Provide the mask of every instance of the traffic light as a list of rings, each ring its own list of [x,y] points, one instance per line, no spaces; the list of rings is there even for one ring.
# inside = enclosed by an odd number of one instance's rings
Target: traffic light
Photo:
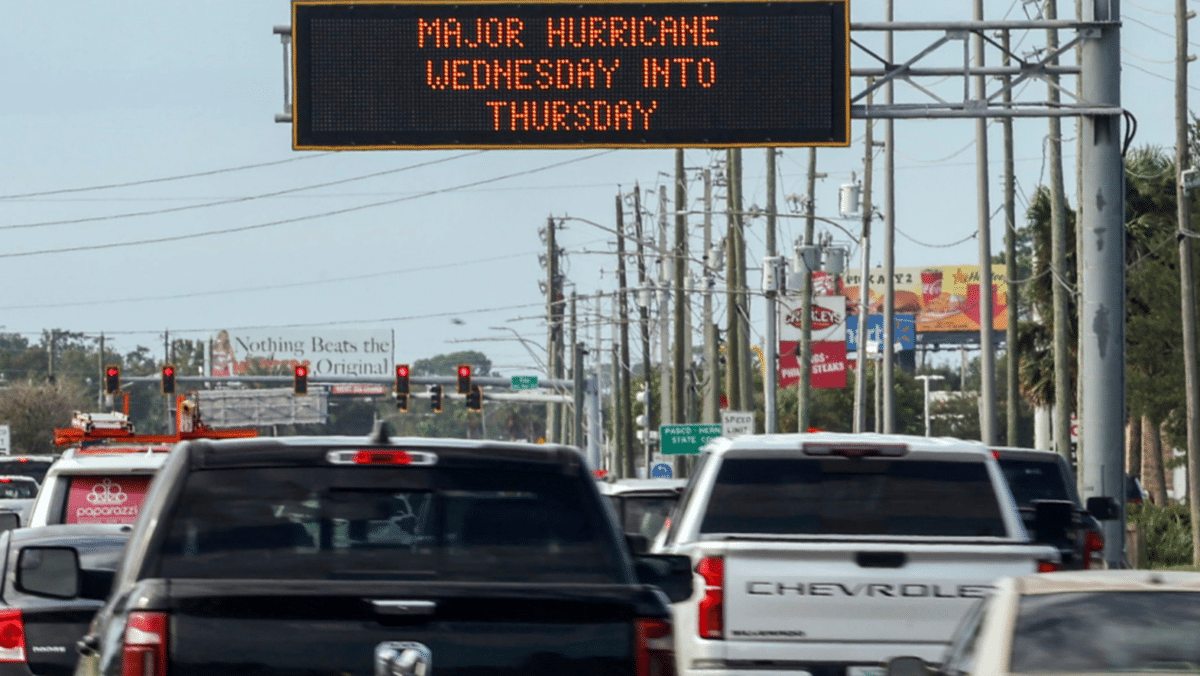
[[[459,364],[457,371],[457,390],[458,394],[468,395],[471,391],[471,366],[468,364]]]
[[[308,391],[308,368],[304,365],[298,365],[294,367],[293,390],[295,395],[306,395]]]
[[[176,367],[172,364],[167,364],[162,367],[161,374],[161,390],[163,394],[171,395],[176,393]]]
[[[438,384],[430,385],[429,391],[432,409],[433,412],[440,413],[443,411],[443,390],[442,386]]]
[[[120,392],[120,367],[116,365],[109,365],[105,367],[105,393],[109,395],[114,395]]]
[[[410,372],[408,364],[400,364],[395,366],[395,393],[398,397],[401,395],[406,395],[410,394],[409,377]]]
[[[475,384],[466,395],[466,405],[468,410],[476,412],[482,412],[482,394],[481,387]]]
[[[408,412],[408,394],[396,394],[396,403],[397,411],[403,413]]]

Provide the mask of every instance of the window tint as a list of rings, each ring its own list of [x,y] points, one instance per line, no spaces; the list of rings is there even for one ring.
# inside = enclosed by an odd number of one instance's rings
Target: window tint
[[[624,532],[641,534],[651,541],[657,536],[678,500],[676,497],[626,496],[619,498],[624,504],[623,510],[618,510],[622,515]]]
[[[151,480],[151,476],[79,475],[70,478],[63,523],[72,524],[131,524],[135,522]]]
[[[29,481],[6,479],[0,479],[0,499],[32,499],[36,497],[37,487],[33,482]]]
[[[1200,592],[1088,592],[1021,596],[1014,631],[1009,671],[1021,673],[1052,672],[1149,672],[1153,671],[1195,673],[1200,669]]]
[[[40,484],[43,480],[51,464],[51,461],[22,459],[18,457],[0,461],[0,475],[15,475],[28,476],[34,479]]]
[[[1049,462],[1029,460],[1001,459],[999,462],[1018,507],[1032,507],[1032,503],[1037,500],[1073,500],[1068,490],[1066,481],[1057,462]]]
[[[178,510],[172,517],[160,565],[164,577],[324,579],[407,579],[605,582],[618,579],[619,564],[607,523],[577,481],[558,474],[371,466],[358,468],[245,468],[199,471],[189,476]]]
[[[758,458],[726,458],[722,463],[700,532],[707,533],[819,534],[840,535],[923,535],[981,537],[1006,535],[993,488],[984,463],[968,462],[858,459]]]

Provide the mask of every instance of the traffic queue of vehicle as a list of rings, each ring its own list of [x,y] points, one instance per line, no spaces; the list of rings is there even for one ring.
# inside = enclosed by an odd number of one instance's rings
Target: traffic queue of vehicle
[[[2,511],[0,532],[0,556],[6,570],[0,590],[0,674],[160,675],[202,673],[406,675],[461,674],[548,674],[880,676],[1034,673],[1200,673],[1200,574],[1060,569],[1092,567],[1098,520],[1116,516],[1114,500],[1079,501],[1066,464],[1052,452],[988,448],[976,442],[895,435],[810,433],[719,438],[706,446],[688,480],[596,480],[579,450],[561,446],[390,436],[385,424],[366,437],[255,438],[247,431],[221,433],[205,428],[197,413],[169,439],[134,436],[119,414],[81,415],[59,437],[73,446],[48,469],[27,520]]]

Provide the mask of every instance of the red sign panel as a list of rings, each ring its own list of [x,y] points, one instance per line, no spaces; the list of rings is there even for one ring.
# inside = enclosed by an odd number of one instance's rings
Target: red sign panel
[[[150,476],[73,476],[70,485],[64,523],[73,524],[133,524],[136,520],[140,505],[143,501],[151,481]]]
[[[843,388],[847,386],[846,367],[846,344],[841,341],[813,341],[812,348],[810,384],[813,389],[826,389]],[[781,341],[779,347],[779,387],[789,387],[797,385],[800,380],[800,367],[798,353],[799,343],[790,341]]]

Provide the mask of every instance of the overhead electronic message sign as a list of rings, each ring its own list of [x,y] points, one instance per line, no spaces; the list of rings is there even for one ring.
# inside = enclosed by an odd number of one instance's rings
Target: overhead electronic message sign
[[[815,146],[846,146],[849,141],[849,19],[847,2],[813,0],[698,2],[321,2],[294,1],[292,29],[294,82],[293,143],[295,149]]]

